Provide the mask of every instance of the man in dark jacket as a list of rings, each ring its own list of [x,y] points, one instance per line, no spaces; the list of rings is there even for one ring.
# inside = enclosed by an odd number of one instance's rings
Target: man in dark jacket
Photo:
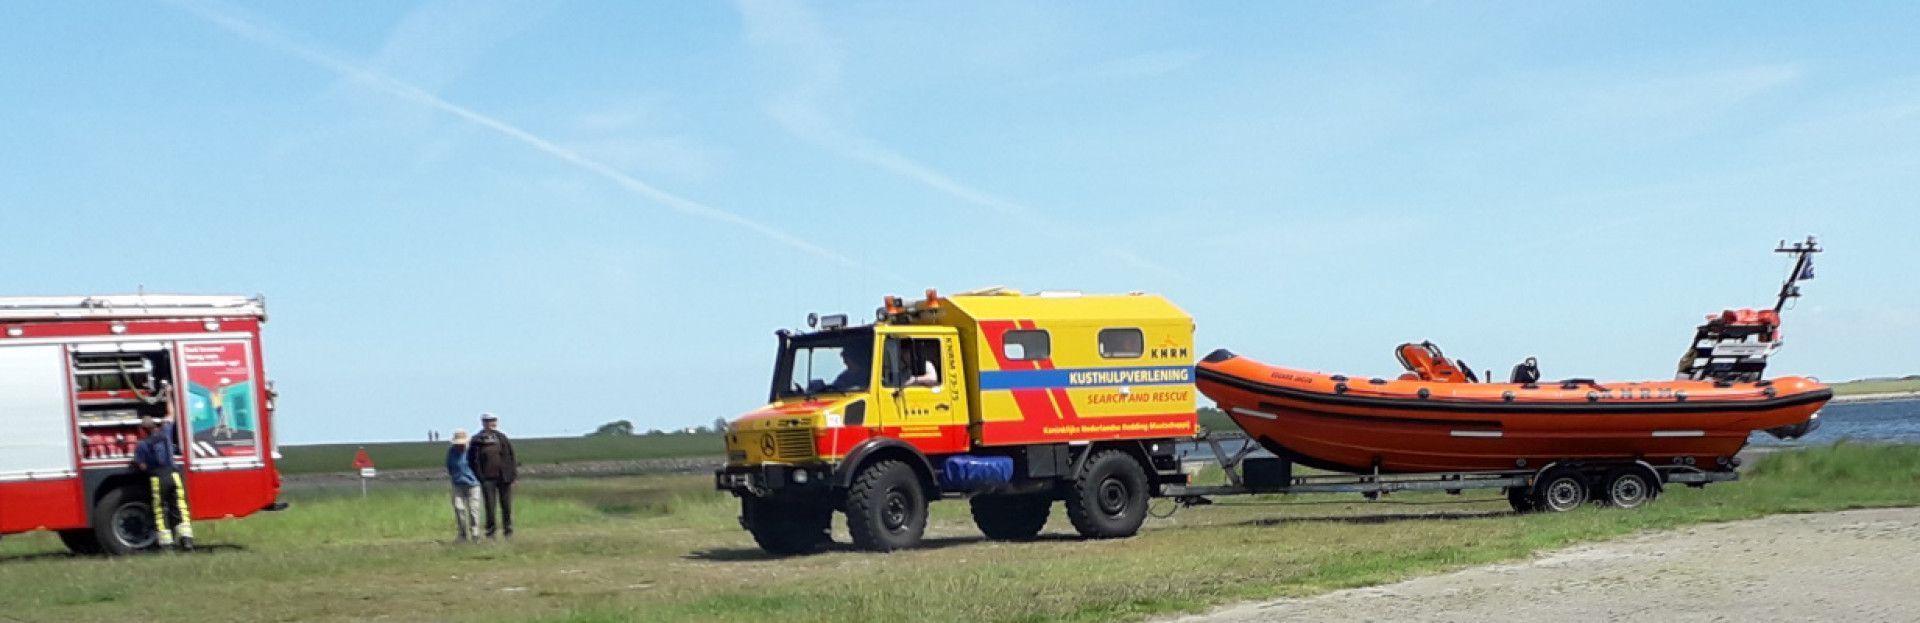
[[[177,430],[171,417],[164,420],[148,417],[141,422],[147,435],[137,443],[134,455],[134,467],[148,475],[159,546],[163,548],[173,547],[177,533],[179,548],[190,551],[194,548],[189,509],[180,472],[174,460],[177,449]]]
[[[486,536],[493,539],[498,533],[509,539],[513,536],[512,507],[512,486],[517,477],[517,463],[511,443],[507,436],[498,429],[498,417],[491,413],[483,413],[481,418],[483,430],[473,436],[468,445],[468,456],[471,467],[480,480],[486,519]],[[496,507],[498,511],[498,523],[496,523]]]

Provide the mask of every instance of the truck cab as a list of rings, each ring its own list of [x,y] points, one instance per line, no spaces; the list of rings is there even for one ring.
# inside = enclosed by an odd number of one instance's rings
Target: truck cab
[[[1030,295],[993,288],[943,298],[930,289],[925,299],[909,303],[887,296],[872,325],[849,326],[844,315],[809,317],[809,332],[777,331],[778,346],[767,405],[733,420],[726,434],[728,465],[716,473],[716,486],[742,499],[742,523],[770,553],[805,553],[824,544],[832,512],[844,512],[857,547],[883,551],[913,545],[921,536],[928,502],[948,496],[969,498],[983,531],[998,538],[1029,538],[1037,533],[1054,501],[1064,500],[1087,536],[1123,536],[1137,531],[1147,498],[1163,483],[1185,481],[1172,457],[1175,440],[1195,433],[1190,318],[1160,297],[1141,294],[1097,296],[1057,293]],[[1074,482],[1095,466],[1106,484],[1076,493]]]

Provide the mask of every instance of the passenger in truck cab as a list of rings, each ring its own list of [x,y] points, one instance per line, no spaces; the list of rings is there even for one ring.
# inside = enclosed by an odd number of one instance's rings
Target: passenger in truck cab
[[[177,535],[179,548],[190,552],[193,548],[191,516],[180,472],[173,458],[178,453],[177,430],[171,416],[164,419],[148,417],[142,420],[142,426],[147,435],[136,444],[133,466],[147,475],[153,498],[152,505],[159,545],[163,548],[174,547]]]

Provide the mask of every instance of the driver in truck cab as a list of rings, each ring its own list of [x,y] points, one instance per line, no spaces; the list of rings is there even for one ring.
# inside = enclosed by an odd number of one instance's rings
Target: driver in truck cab
[[[847,392],[865,390],[870,380],[871,352],[855,348],[843,348],[840,353],[841,360],[845,368],[827,387],[828,390]]]

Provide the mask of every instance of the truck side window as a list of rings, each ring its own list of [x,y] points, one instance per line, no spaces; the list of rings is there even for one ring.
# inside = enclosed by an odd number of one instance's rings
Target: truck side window
[[[1050,358],[1050,336],[1045,330],[1015,330],[1004,333],[1004,342],[1003,353],[1006,359],[1020,361],[1042,360]]]
[[[889,338],[887,342],[884,386],[889,388],[910,387],[937,387],[942,379],[940,349],[940,339]]]
[[[1101,330],[1098,335],[1098,342],[1099,354],[1104,358],[1139,358],[1144,352],[1144,333],[1138,328],[1111,328]]]

